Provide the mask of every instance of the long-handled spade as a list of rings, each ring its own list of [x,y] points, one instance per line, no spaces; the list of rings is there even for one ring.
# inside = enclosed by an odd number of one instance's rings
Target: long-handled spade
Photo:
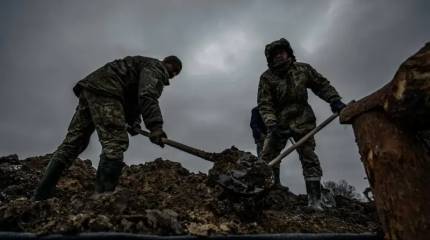
[[[254,195],[263,193],[271,188],[274,184],[273,177],[272,167],[279,163],[287,156],[326,126],[338,117],[339,113],[335,113],[320,124],[296,142],[291,142],[294,144],[268,163],[263,162],[262,160],[254,158],[239,158],[237,168],[219,175],[217,182],[233,192],[242,194],[243,195]]]
[[[293,141],[293,145],[283,152],[278,156],[270,162],[267,164],[271,167],[281,162],[283,158],[284,158],[304,143],[310,138],[313,136],[339,116],[339,114],[338,113],[334,113],[328,118],[308,133],[304,136],[298,141],[294,143]]]
[[[203,159],[214,163],[213,168],[209,172],[209,178],[230,192],[243,195],[244,194],[249,195],[248,191],[249,187],[247,186],[257,186],[261,187],[261,183],[256,183],[252,182],[252,179],[247,180],[243,178],[239,179],[236,173],[240,173],[247,168],[251,168],[258,159],[257,157],[248,152],[240,153],[238,157],[233,162],[223,163],[223,160],[226,159],[223,153],[210,153],[184,144],[171,139],[163,138],[162,141],[164,144]],[[271,186],[273,175],[272,171],[270,167],[265,167],[264,178],[266,182],[266,188]],[[149,138],[150,133],[141,129],[133,129],[138,133]],[[252,168],[257,170],[261,180],[262,168]],[[251,174],[247,175],[251,177]]]
[[[212,179],[229,191],[237,194],[246,195],[254,195],[263,193],[273,186],[273,174],[272,167],[280,162],[284,158],[304,143],[322,129],[338,117],[338,113],[335,113],[328,118],[282,153],[270,162],[268,164],[260,160],[255,156],[246,152],[240,155],[231,168],[227,168],[217,167],[218,159],[222,159],[221,153],[211,153],[192,147],[186,145],[170,139],[164,138],[162,139],[163,143],[167,145],[214,163],[214,167],[209,171],[209,175],[213,175]],[[149,132],[140,129],[136,129],[140,134],[149,137]]]
[[[198,157],[204,159],[208,161],[213,162],[215,161],[214,158],[217,153],[211,153],[192,147],[173,140],[165,138],[163,138],[162,141],[165,144],[172,147],[182,151]],[[149,138],[150,133],[141,129],[136,129],[134,130],[139,132],[138,133]]]

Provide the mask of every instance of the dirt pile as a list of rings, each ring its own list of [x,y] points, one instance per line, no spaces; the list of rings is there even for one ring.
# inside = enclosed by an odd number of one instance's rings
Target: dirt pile
[[[306,208],[306,196],[293,194],[286,189],[275,189],[262,196],[255,198],[247,198],[230,194],[208,180],[208,175],[201,173],[191,173],[178,163],[160,159],[143,164],[127,166],[123,170],[119,186],[115,192],[107,194],[94,194],[95,169],[91,166],[91,161],[77,159],[57,185],[57,190],[54,197],[45,201],[34,202],[29,199],[39,181],[49,160],[49,155],[18,160],[16,155],[0,158],[0,231],[32,232],[40,234],[109,231],[168,235],[191,234],[195,235],[297,232],[348,232],[357,233],[378,231],[378,227],[375,209],[372,203],[364,203],[354,200],[336,197],[337,208],[328,209],[323,212],[314,212]],[[233,148],[226,152],[228,157],[236,154],[237,149]]]
[[[258,161],[257,157],[250,153],[241,151],[233,146],[229,149],[227,149],[220,153],[213,155],[214,164],[208,173],[209,181],[222,185],[226,189],[235,193],[251,194],[269,189],[273,186],[274,182],[272,170],[267,164]]]

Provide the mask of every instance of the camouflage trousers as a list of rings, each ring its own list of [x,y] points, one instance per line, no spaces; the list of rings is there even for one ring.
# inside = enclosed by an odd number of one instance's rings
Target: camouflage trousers
[[[305,180],[320,180],[322,175],[322,171],[318,157],[315,153],[315,146],[316,146],[314,138],[312,137],[297,149],[302,167],[303,173]],[[274,137],[269,133],[265,140],[263,149],[261,153],[261,159],[265,161],[265,162],[269,162],[279,155],[284,147],[285,147],[290,136]],[[302,136],[297,134],[293,136],[294,140],[298,141]],[[273,167],[280,169],[280,164],[278,164]]]
[[[92,133],[96,130],[100,142],[102,146],[102,155],[105,159],[119,161],[123,161],[123,153],[127,150],[129,141],[126,129],[126,124],[123,105],[120,101],[114,98],[98,95],[86,90],[82,90],[79,98],[79,102],[74,115],[70,123],[66,137],[62,143],[53,154],[52,160],[61,162],[66,166],[70,166],[76,157],[85,150],[89,143]]]

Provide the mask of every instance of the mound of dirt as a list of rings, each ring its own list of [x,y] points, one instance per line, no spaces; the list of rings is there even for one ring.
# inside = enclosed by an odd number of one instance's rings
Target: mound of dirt
[[[114,193],[94,194],[95,171],[90,160],[77,159],[60,180],[53,198],[43,201],[31,201],[31,196],[38,183],[49,160],[49,155],[18,160],[16,155],[0,158],[0,231],[32,232],[37,234],[95,232],[103,231],[171,235],[191,234],[195,235],[283,233],[289,232],[318,233],[325,232],[352,233],[375,232],[379,229],[375,206],[371,203],[365,203],[350,199],[336,197],[337,207],[320,212],[314,212],[306,207],[306,195],[294,195],[285,188],[272,190],[266,194],[252,198],[233,195],[211,181],[206,174],[189,172],[178,163],[172,161],[159,159],[143,164],[127,166],[123,170],[119,185]],[[240,153],[236,148],[225,151],[227,158]]]
[[[250,153],[241,151],[233,146],[229,149],[227,149],[220,153],[213,155],[214,164],[208,173],[209,181],[223,186],[224,188],[236,193],[251,194],[269,189],[273,186],[274,182],[272,170],[268,165],[258,161],[257,157]]]

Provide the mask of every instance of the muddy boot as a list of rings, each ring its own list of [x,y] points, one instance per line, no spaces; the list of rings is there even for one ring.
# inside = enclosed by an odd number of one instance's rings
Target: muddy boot
[[[104,191],[107,192],[113,192],[115,189],[117,185],[123,168],[125,164],[120,160],[107,160],[106,165],[105,174],[106,172],[106,178],[104,182]]]
[[[101,193],[105,192],[104,187],[104,183],[105,179],[104,179],[106,174],[103,174],[102,171],[105,167],[105,162],[106,162],[104,157],[102,155],[100,158],[100,161],[97,169],[96,176],[95,190],[97,193]]]
[[[321,185],[319,180],[306,180],[306,189],[308,197],[308,207],[318,211],[322,211],[323,209],[321,203]]]
[[[115,188],[118,183],[119,178],[121,174],[122,169],[125,165],[122,160],[114,160],[108,159],[102,156],[97,170],[96,179],[96,192],[99,193],[108,192],[112,192],[116,189]]]
[[[274,183],[273,187],[275,187],[273,188],[289,191],[289,188],[285,186],[282,185],[280,179],[280,168],[276,167],[274,169],[273,167]]]
[[[65,168],[65,165],[57,160],[56,159],[52,159],[49,163],[43,177],[36,190],[32,198],[32,200],[37,201],[46,200],[44,199],[50,198],[54,190],[56,185],[60,178]]]

